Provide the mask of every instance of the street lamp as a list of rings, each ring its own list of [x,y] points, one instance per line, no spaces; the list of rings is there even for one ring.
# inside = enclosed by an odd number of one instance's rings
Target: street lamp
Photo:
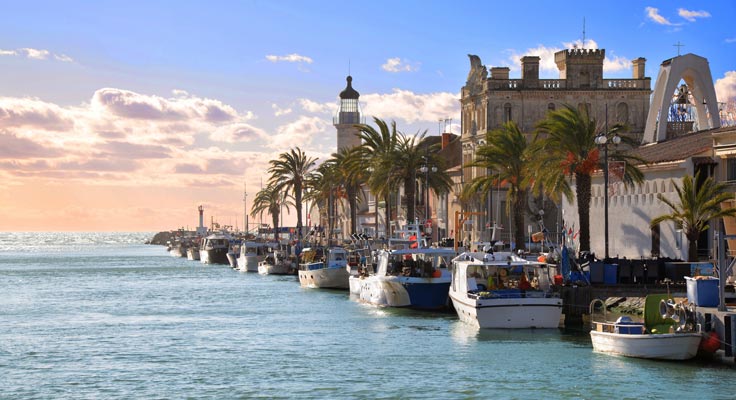
[[[429,217],[429,193],[428,176],[430,169],[427,165],[428,161],[426,157],[422,157],[424,158],[424,166],[423,164],[419,171],[425,174],[425,224]],[[437,168],[438,167],[434,166],[430,168],[432,172],[435,173],[437,172]]]
[[[607,135],[608,131],[607,122],[607,114],[606,116],[606,124],[605,131],[596,136],[595,141],[596,144],[603,147],[604,153],[604,231],[605,253],[605,259],[609,259],[609,226],[608,209],[609,205],[608,190],[609,175],[608,156],[608,144],[609,139]],[[614,145],[618,145],[621,141],[621,137],[614,133],[610,140]]]

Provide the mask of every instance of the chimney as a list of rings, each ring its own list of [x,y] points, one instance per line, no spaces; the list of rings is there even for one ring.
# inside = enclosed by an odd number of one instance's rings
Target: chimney
[[[441,138],[441,149],[443,149],[448,146],[451,138],[451,133],[445,132],[443,132]]]
[[[492,67],[491,70],[491,79],[500,80],[508,80],[509,78],[509,68],[507,67]]]
[[[526,56],[521,58],[521,67],[522,79],[524,87],[530,88],[534,88],[538,87],[539,79],[539,69],[540,57],[536,56]]]
[[[645,77],[645,65],[646,59],[641,57],[634,60],[632,60],[632,65],[633,79],[644,79]]]

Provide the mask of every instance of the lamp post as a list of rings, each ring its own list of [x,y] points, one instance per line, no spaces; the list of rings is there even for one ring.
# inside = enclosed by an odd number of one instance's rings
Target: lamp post
[[[608,156],[608,141],[607,112],[606,117],[605,131],[596,136],[595,141],[596,144],[603,147],[604,153],[604,232],[605,254],[605,259],[609,259],[609,226],[608,209],[609,205],[608,190],[609,175]],[[622,139],[616,133],[614,136],[610,138],[614,145],[618,145]]]
[[[423,164],[419,171],[425,174],[425,215],[424,213],[425,219],[425,224],[429,217],[429,189],[428,176],[430,169],[428,165],[428,159],[424,156],[424,166]],[[437,172],[437,168],[438,167],[434,166],[430,168],[432,172],[435,173]]]

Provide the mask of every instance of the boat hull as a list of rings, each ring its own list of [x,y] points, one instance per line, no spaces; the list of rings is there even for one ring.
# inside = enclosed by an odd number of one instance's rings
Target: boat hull
[[[349,273],[346,268],[342,267],[338,268],[326,268],[306,270],[299,270],[299,279],[301,287],[314,288],[349,289]]]
[[[268,263],[261,262],[257,268],[257,273],[264,275],[290,275],[295,266],[290,263],[266,264]]]
[[[702,336],[700,333],[645,334],[623,334],[606,332],[590,331],[591,339],[594,351],[601,353],[614,354],[628,357],[669,360],[686,360],[694,357],[697,353]]]
[[[228,249],[224,248],[217,248],[219,249],[200,250],[200,260],[202,264],[229,264],[227,256]]]
[[[229,251],[226,255],[227,259],[228,262],[231,267],[231,268],[236,269],[238,268],[238,255],[234,253],[230,252]]]
[[[461,321],[482,328],[515,329],[536,328],[545,329],[558,328],[562,311],[562,300],[558,298],[533,297],[529,298],[502,298],[481,300],[464,298],[451,294],[452,303]]]
[[[364,302],[378,306],[397,307],[409,307],[421,309],[440,309],[448,306],[448,296],[450,285],[449,277],[445,278],[429,278],[386,276],[371,276],[362,278],[353,278],[352,280],[357,288],[359,299]]]
[[[187,250],[187,259],[191,261],[199,261],[200,259],[200,254],[199,249],[192,247]]]

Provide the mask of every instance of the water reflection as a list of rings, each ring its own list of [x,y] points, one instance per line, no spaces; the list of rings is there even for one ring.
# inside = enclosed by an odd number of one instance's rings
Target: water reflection
[[[495,342],[518,343],[538,342],[552,340],[558,341],[563,335],[559,329],[483,329],[460,321],[457,321],[450,326],[450,334],[454,341],[459,344],[466,345],[473,343],[491,341]]]

